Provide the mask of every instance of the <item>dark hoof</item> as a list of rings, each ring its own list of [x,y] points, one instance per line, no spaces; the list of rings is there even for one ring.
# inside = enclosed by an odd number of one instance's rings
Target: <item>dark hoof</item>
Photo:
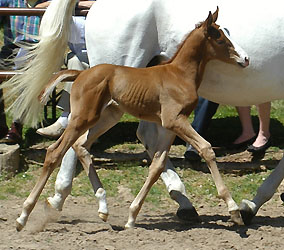
[[[251,209],[246,203],[241,203],[240,206],[239,206],[242,219],[245,225],[250,225],[253,218],[254,218],[255,214]]]
[[[186,208],[188,209],[178,209],[176,214],[179,219],[183,221],[192,222],[201,222],[201,219],[200,219],[198,214],[195,208],[194,207],[190,209]]]
[[[280,196],[280,197],[283,203],[284,201],[284,194],[283,192]]]

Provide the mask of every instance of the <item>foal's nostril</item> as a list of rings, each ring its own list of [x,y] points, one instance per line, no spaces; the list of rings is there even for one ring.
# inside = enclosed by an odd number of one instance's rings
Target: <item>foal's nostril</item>
[[[242,67],[244,68],[248,66],[249,66],[249,57],[245,57],[244,59],[237,63]]]
[[[249,57],[245,57],[245,65],[248,66],[249,64]]]

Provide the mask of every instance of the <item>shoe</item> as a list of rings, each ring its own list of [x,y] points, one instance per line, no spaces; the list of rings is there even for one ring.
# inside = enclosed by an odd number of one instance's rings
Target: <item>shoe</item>
[[[267,142],[263,145],[259,147],[256,147],[252,145],[248,146],[247,150],[248,152],[257,153],[264,153],[266,150],[267,149],[271,146],[271,138],[269,138]]]
[[[59,138],[61,136],[65,129],[58,120],[56,122],[49,126],[44,128],[37,129],[36,133],[37,133],[43,136],[51,138]]]
[[[8,132],[8,127],[7,126],[3,127],[5,126],[0,126],[0,139],[4,138],[7,134]]]
[[[200,155],[196,152],[192,150],[187,150],[184,154],[185,160],[190,161],[201,161],[201,159]]]
[[[0,140],[1,143],[5,143],[13,145],[14,144],[20,144],[22,141],[22,125],[19,123],[13,122],[11,128],[3,139]]]
[[[252,144],[255,141],[256,137],[255,135],[253,138],[252,136],[252,138],[237,144],[235,144],[233,143],[227,146],[227,149],[234,150],[243,148],[247,147],[247,146]]]

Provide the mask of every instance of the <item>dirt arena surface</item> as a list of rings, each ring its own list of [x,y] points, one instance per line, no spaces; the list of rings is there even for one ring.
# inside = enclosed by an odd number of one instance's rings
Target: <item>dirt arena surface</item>
[[[23,200],[9,200],[1,201],[0,210],[0,230],[1,240],[0,249],[23,249],[27,250],[38,249],[60,249],[64,250],[93,249],[103,250],[126,249],[230,249],[283,249],[284,217],[284,208],[280,200],[266,203],[261,210],[251,226],[235,226],[229,220],[225,205],[222,203],[213,209],[202,204],[197,208],[201,218],[201,223],[192,224],[179,221],[175,216],[176,208],[174,204],[165,209],[158,209],[146,203],[138,216],[136,228],[124,230],[123,227],[127,220],[128,210],[131,200],[108,198],[110,213],[108,222],[101,222],[96,213],[97,207],[96,203],[81,197],[69,197],[62,212],[53,213],[53,222],[46,224],[43,212],[43,202],[39,202],[26,227],[20,233],[15,230],[15,220],[21,210]]]
[[[220,201],[217,206],[213,207],[206,203],[194,204],[201,218],[201,223],[186,223],[179,220],[176,216],[177,204],[171,201],[158,208],[146,202],[143,206],[137,218],[136,228],[123,230],[128,217],[128,208],[134,198],[130,191],[122,187],[118,197],[108,197],[108,202],[110,215],[107,222],[101,221],[97,214],[97,200],[84,197],[69,196],[61,212],[52,212],[47,219],[43,200],[39,201],[28,221],[27,225],[20,233],[15,230],[15,221],[20,213],[24,199],[18,199],[12,196],[0,201],[0,249],[6,250],[10,249],[33,250],[49,249],[70,250],[94,249],[99,250],[118,250],[179,249],[197,250],[204,249],[238,249],[242,250],[253,249],[283,249],[284,221],[284,206],[279,197],[280,193],[284,191],[284,183],[282,183],[274,197],[260,209],[251,226],[236,226],[231,222],[224,202]],[[276,152],[267,152],[264,160],[252,161],[251,155],[246,152],[226,155],[217,159],[220,171],[224,172],[225,165],[227,172],[239,173],[246,170],[260,171],[266,168],[274,168],[283,155],[283,150]],[[145,162],[145,153],[142,147],[138,146],[132,153],[123,148],[112,150],[108,150],[103,153],[94,154],[94,161],[106,161],[112,162],[120,159],[130,161],[134,158]],[[206,167],[205,163],[188,166],[182,158],[184,147],[172,147],[170,154],[174,165],[181,167],[190,167],[203,171]],[[28,158],[33,159],[34,153],[38,159],[40,153],[35,149],[43,147],[32,148]]]

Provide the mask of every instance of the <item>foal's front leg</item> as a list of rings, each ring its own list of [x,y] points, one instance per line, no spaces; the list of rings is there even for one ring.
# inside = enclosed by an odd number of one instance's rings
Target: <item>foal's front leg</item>
[[[228,207],[228,211],[231,213],[231,218],[235,223],[239,225],[243,225],[243,221],[242,221],[238,205],[236,203],[233,199],[228,189],[225,185],[220,174],[216,163],[216,159],[215,154],[209,142],[204,139],[193,129],[188,120],[186,116],[182,116],[180,115],[178,119],[172,121],[168,119],[169,120],[163,124],[174,132],[185,141],[193,146],[205,160],[211,173],[212,177],[217,189],[219,197],[223,199],[226,203]]]
[[[189,221],[198,221],[198,214],[196,210],[188,198],[186,192],[185,187],[180,178],[176,172],[173,165],[168,156],[167,158],[165,168],[161,174],[161,178],[166,186],[171,198],[176,201],[179,205],[179,207],[176,214],[179,219]],[[155,123],[144,121],[141,120],[138,127],[137,132],[137,136],[142,143],[145,147],[151,159],[153,158],[158,146],[157,143],[157,137],[161,134],[165,140],[172,138],[165,137],[163,133],[157,131],[160,130],[165,130],[165,133],[171,133]]]
[[[150,166],[149,167],[149,171],[148,176],[143,186],[129,208],[129,216],[127,224],[126,223],[125,228],[131,228],[135,226],[136,218],[140,210],[145,199],[153,184],[157,181],[164,169],[167,160],[168,152],[173,141],[175,137],[175,135],[169,131],[164,130],[166,129],[161,128],[158,133],[157,140],[157,145],[158,145]]]

